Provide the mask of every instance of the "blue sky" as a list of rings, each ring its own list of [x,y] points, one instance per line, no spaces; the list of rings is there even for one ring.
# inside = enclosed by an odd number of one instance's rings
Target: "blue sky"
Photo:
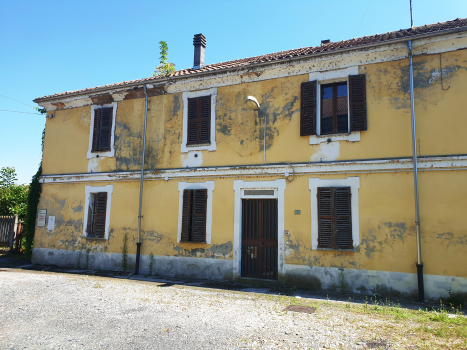
[[[116,1],[40,1],[0,0],[0,96],[0,167],[13,166],[17,169],[19,183],[29,183],[40,162],[40,143],[45,117],[34,114],[32,99],[46,95],[152,76],[153,68],[159,64],[159,40],[167,41],[169,48],[169,60],[176,64],[177,69],[190,68],[193,63],[193,34],[202,33],[207,37],[206,64],[214,63],[302,47],[319,45],[322,39],[340,40],[410,27],[409,0],[383,1],[379,0],[279,1],[177,1]],[[467,0],[413,0],[414,26],[467,17]],[[21,101],[26,105],[11,100],[6,97]]]

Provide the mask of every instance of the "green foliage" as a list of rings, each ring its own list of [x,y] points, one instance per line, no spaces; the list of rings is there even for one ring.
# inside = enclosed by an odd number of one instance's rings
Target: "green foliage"
[[[28,185],[16,185],[15,182],[17,180],[15,168],[9,167],[3,167],[0,171],[0,216],[10,216],[18,214],[20,220],[25,220],[27,209]]]
[[[122,257],[122,266],[123,272],[125,272],[127,268],[127,264],[128,246],[128,238],[127,233],[125,233],[123,238]]]
[[[37,209],[39,202],[42,189],[39,179],[42,173],[42,160],[37,171],[32,178],[31,182],[29,186],[29,190],[27,202],[27,206],[26,223],[24,231],[25,243],[24,243],[26,254],[30,254],[32,251],[35,229]],[[45,134],[45,128],[43,129],[41,140],[41,153],[43,150]],[[39,112],[45,113],[45,109],[43,109]]]
[[[26,223],[24,232],[25,242],[25,250],[27,254],[31,253],[32,249],[35,230],[35,226],[37,209],[39,202],[40,196],[42,189],[39,179],[42,173],[42,165],[40,165],[38,170],[33,177],[31,182],[29,186],[29,191],[27,201],[27,208]]]
[[[0,172],[0,188],[7,188],[14,185],[14,184],[17,180],[15,168],[13,167],[3,167]]]
[[[155,72],[154,70],[153,76],[157,77],[160,76],[169,76],[173,73],[175,72],[175,64],[173,63],[169,63],[168,60],[168,47],[166,42],[165,41],[161,41],[159,42],[160,46],[160,62],[159,66],[155,67]]]

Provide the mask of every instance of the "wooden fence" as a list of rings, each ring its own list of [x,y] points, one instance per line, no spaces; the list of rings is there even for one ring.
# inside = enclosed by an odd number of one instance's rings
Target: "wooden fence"
[[[15,241],[19,222],[18,218],[18,214],[13,216],[0,216],[0,247],[9,247],[12,252],[13,246]]]

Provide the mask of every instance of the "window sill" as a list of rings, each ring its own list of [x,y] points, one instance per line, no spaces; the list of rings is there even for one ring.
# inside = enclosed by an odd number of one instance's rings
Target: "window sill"
[[[115,156],[115,150],[113,149],[109,151],[93,151],[95,152],[88,151],[87,155],[87,159],[98,158],[104,157],[108,157],[110,158]]]
[[[356,131],[351,133],[339,134],[315,135],[313,135],[309,136],[309,143],[310,145],[314,145],[327,142],[342,141],[355,142],[360,141],[360,131]]]
[[[216,143],[215,141],[210,143],[204,144],[182,144],[181,149],[181,153],[187,153],[191,151],[200,151],[204,150],[211,151],[215,151],[216,149]]]
[[[102,241],[106,241],[109,240],[105,238],[89,237],[83,237],[87,240],[91,240]]]
[[[186,241],[181,241],[177,243],[184,244],[209,244],[206,241],[202,242],[198,242]]]
[[[360,250],[356,248],[349,249],[345,249],[331,248],[318,248],[320,247],[316,248],[313,250],[326,251],[333,251],[350,252],[357,252]]]

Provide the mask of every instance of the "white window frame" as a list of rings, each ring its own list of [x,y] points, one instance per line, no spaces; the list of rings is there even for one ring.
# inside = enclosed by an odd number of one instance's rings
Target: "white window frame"
[[[107,194],[106,210],[105,233],[104,238],[100,238],[90,237],[88,238],[95,239],[103,239],[108,240],[109,236],[109,230],[111,206],[111,198],[113,191],[113,185],[108,185],[106,186],[101,186],[97,187],[93,186],[85,186],[85,205],[83,227],[83,237],[87,238],[87,234],[86,230],[88,222],[88,212],[91,195],[97,193],[102,192],[106,192]]]
[[[329,138],[332,141],[360,141],[360,131],[350,132],[350,111],[348,111],[348,133],[332,134],[320,135],[321,113],[321,85],[324,85],[336,82],[347,82],[347,87],[349,86],[348,75],[358,75],[358,66],[354,66],[343,69],[323,72],[317,72],[309,73],[309,81],[317,80],[316,93],[316,97],[317,101],[316,106],[316,135],[309,135],[309,145],[318,144],[324,142],[328,142]],[[348,102],[348,109],[350,106],[349,100]],[[349,98],[349,92],[348,94],[348,100]]]
[[[252,181],[234,180],[235,201],[234,222],[234,240],[233,263],[233,276],[235,280],[241,277],[241,253],[242,237],[241,233],[242,221],[242,198],[276,198],[278,201],[278,280],[285,275],[284,236],[285,231],[284,230],[284,194],[286,187],[286,183],[285,179],[277,179],[279,180],[267,181]],[[244,189],[265,190],[274,190],[274,196],[268,195],[244,195]]]
[[[203,183],[195,183],[179,182],[178,186],[179,194],[179,209],[178,222],[177,243],[185,243],[181,241],[182,218],[183,216],[183,193],[186,188],[188,190],[205,189],[207,190],[206,221],[206,240],[205,244],[211,244],[212,215],[212,208],[214,185],[214,181],[207,181]]]
[[[357,247],[359,244],[359,199],[360,177],[349,177],[345,179],[331,179],[309,178],[309,187],[311,194],[311,250],[322,249],[318,247],[318,208],[317,189],[324,187],[350,187],[351,191],[351,209],[352,231],[353,248]],[[331,250],[341,250],[337,248],[331,248]]]
[[[115,137],[116,117],[118,102],[114,102],[110,104],[100,105],[91,105],[91,121],[90,128],[89,145],[87,155],[87,159],[103,157],[115,157],[115,151],[114,145]],[[93,132],[95,109],[104,108],[110,108],[111,106],[113,109],[112,121],[111,138],[111,150],[103,152],[92,152]]]
[[[187,153],[190,151],[199,151],[203,150],[214,151],[216,150],[215,131],[216,129],[216,108],[217,88],[210,88],[212,89],[197,91],[187,92],[183,92],[182,96],[183,102],[183,139],[181,147],[181,153]],[[210,139],[211,143],[208,145],[187,145],[188,131],[188,99],[193,98],[211,95],[211,108]]]

